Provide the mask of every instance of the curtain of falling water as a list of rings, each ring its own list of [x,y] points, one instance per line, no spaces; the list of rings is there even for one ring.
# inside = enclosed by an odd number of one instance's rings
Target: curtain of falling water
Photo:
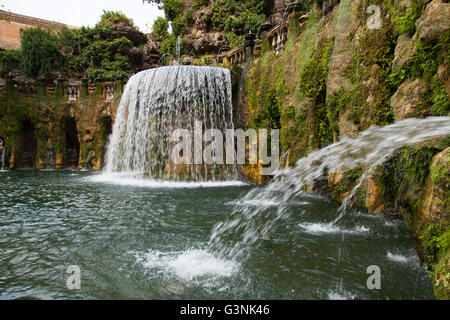
[[[127,84],[118,110],[113,131],[107,150],[105,172],[110,173],[117,172],[130,173],[134,176],[173,179],[227,179],[234,178],[235,167],[230,168],[225,165],[189,165],[180,167],[172,164],[170,160],[171,145],[169,141],[171,133],[177,129],[187,129],[193,137],[195,121],[202,121],[203,135],[206,129],[219,129],[225,137],[225,129],[234,129],[233,120],[231,78],[229,69],[220,68],[187,66],[173,66],[147,70],[134,75]]]

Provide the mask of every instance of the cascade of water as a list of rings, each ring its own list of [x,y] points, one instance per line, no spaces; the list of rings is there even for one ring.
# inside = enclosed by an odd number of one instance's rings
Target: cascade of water
[[[234,210],[229,221],[218,224],[214,227],[210,241],[211,248],[218,251],[227,258],[246,257],[255,243],[260,239],[271,232],[278,222],[287,219],[291,213],[290,202],[297,196],[304,193],[305,187],[323,176],[326,172],[331,173],[337,172],[339,168],[367,168],[361,178],[359,183],[344,200],[340,209],[340,216],[327,226],[331,227],[341,219],[347,207],[358,189],[374,169],[385,162],[400,146],[410,145],[450,134],[450,117],[432,117],[424,119],[410,119],[383,127],[373,127],[361,133],[358,138],[343,137],[340,142],[311,153],[306,157],[299,160],[294,168],[279,171],[271,183],[264,187],[251,191]],[[257,206],[253,204],[265,202],[275,203],[277,207]],[[234,243],[230,247],[229,239],[234,239]]]
[[[112,135],[107,149],[104,173],[123,173],[130,174],[134,177],[148,177],[170,179],[190,179],[194,180],[215,179],[230,179],[235,172],[234,166],[218,165],[203,165],[188,164],[181,166],[172,163],[170,156],[173,145],[170,141],[170,137],[174,130],[182,128],[194,136],[195,121],[201,121],[203,133],[208,129],[217,129],[224,133],[226,129],[234,129],[233,121],[231,75],[228,69],[221,68],[186,66],[172,66],[146,70],[131,77],[125,88],[117,114]]]
[[[93,150],[89,150],[91,151],[89,152],[86,160],[85,165],[83,170],[86,171],[89,169],[91,158],[92,160]]]

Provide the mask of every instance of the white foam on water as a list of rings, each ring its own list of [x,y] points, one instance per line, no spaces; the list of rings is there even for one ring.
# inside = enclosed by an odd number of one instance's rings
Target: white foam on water
[[[136,178],[129,174],[121,173],[115,173],[113,174],[110,173],[106,174],[101,174],[92,176],[85,178],[88,182],[110,184],[126,186],[142,187],[149,188],[166,188],[170,189],[179,188],[201,188],[224,187],[230,187],[243,186],[248,185],[241,181],[180,181],[158,180],[152,179]]]
[[[209,252],[205,250],[190,249],[182,252],[173,252],[165,253],[157,251],[152,251],[142,254],[137,254],[137,263],[141,263],[144,268],[152,270],[158,270],[172,274],[186,281],[191,281],[200,278],[208,277],[213,278],[230,277],[238,271],[239,265],[234,261],[219,259]]]
[[[347,291],[339,292],[333,291],[329,291],[328,294],[328,299],[331,300],[354,300],[356,297],[357,296]]]
[[[364,226],[358,226],[353,229],[344,229],[340,227],[333,224],[327,223],[303,223],[298,225],[308,233],[315,234],[335,234],[339,233],[354,234],[362,234],[370,232],[370,229]]]
[[[259,206],[270,207],[279,205],[279,202],[274,201],[270,200],[249,200],[245,201],[239,201],[238,200],[237,205],[244,205],[255,206]]]

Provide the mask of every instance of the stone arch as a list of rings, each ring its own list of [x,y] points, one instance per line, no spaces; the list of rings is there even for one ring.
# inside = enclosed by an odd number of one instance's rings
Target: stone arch
[[[78,132],[75,118],[71,117],[65,119],[64,125],[65,143],[66,148],[64,157],[65,159],[65,165],[69,167],[78,167],[80,151],[80,145]]]
[[[15,149],[15,168],[22,169],[34,169],[36,162],[37,138],[36,138],[34,125],[32,123],[29,119],[26,119],[20,123],[20,130],[16,138]]]

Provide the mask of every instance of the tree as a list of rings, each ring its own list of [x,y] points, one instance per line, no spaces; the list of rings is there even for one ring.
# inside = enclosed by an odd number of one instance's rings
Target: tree
[[[163,0],[162,5],[162,9],[164,10],[166,18],[170,21],[172,21],[178,17],[182,11],[183,9],[184,4],[184,0]]]
[[[99,23],[97,24],[100,26],[119,23],[125,23],[125,24],[130,26],[134,26],[134,23],[132,19],[128,17],[123,13],[119,11],[108,11],[104,10]]]
[[[166,38],[169,34],[168,30],[169,26],[168,22],[165,18],[161,17],[158,17],[155,21],[152,28],[152,33],[158,40],[162,40]]]
[[[50,30],[46,30],[39,28],[31,28],[23,30],[23,36],[21,42],[23,65],[23,69],[27,75],[32,76],[45,75],[62,68],[64,64],[64,59],[58,47],[58,38],[52,34]]]

